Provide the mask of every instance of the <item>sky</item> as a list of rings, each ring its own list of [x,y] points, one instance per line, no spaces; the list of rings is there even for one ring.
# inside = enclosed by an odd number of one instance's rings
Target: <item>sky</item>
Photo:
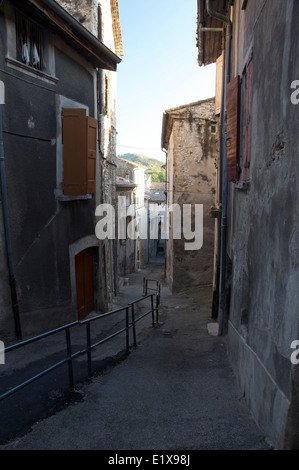
[[[198,67],[197,57],[198,51],[196,44],[197,0],[119,0],[119,6],[124,55],[117,71],[117,154],[136,153],[165,161],[165,154],[161,149],[161,137],[163,112],[168,109],[213,97],[215,93],[215,64],[204,67]]]

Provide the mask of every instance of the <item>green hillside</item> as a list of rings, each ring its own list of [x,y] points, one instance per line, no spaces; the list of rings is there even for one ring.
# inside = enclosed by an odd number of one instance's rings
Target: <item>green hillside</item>
[[[118,157],[128,161],[142,165],[148,168],[145,173],[151,175],[151,181],[155,182],[164,181],[166,180],[165,170],[162,168],[163,162],[156,159],[139,154],[125,153],[127,154],[118,155]]]

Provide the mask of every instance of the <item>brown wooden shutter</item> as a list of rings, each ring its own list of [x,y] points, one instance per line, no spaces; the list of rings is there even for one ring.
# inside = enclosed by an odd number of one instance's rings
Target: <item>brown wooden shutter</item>
[[[64,195],[82,195],[86,194],[87,190],[86,152],[86,109],[68,109],[64,108],[62,113],[63,119],[63,160],[64,182]]]
[[[227,181],[234,182],[238,180],[239,174],[239,130],[240,108],[240,77],[236,76],[227,86]]]
[[[250,151],[251,129],[251,118],[252,96],[252,53],[247,64],[246,71],[246,77],[245,100],[245,129],[244,148],[244,152],[243,175],[243,180],[248,182],[250,174],[249,167],[250,169]]]
[[[87,193],[96,193],[96,160],[97,138],[97,120],[88,116],[87,121]]]

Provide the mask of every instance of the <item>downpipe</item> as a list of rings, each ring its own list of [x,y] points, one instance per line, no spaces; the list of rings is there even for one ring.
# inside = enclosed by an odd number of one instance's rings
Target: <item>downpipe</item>
[[[0,107],[0,163],[1,185],[3,216],[7,257],[9,276],[9,282],[11,294],[12,306],[14,317],[15,328],[15,332],[17,339],[21,340],[22,336],[19,312],[19,308],[18,304],[16,284],[13,265],[12,256],[11,240],[10,233],[9,222],[8,209],[7,186],[6,181],[5,160],[3,138],[2,102],[1,102]],[[3,101],[4,103],[4,99],[0,101]]]
[[[230,64],[231,46],[232,24],[230,20],[227,17],[212,9],[212,0],[207,0],[207,12],[210,16],[223,22],[226,26],[226,41],[225,64],[224,95],[224,139],[225,143],[223,151],[223,160],[222,164],[223,168],[222,175],[223,184],[222,209],[221,243],[221,252],[219,257],[221,265],[220,270],[221,281],[220,286],[219,324],[218,336],[223,336],[225,307],[225,297],[226,255],[227,233],[227,211],[228,195],[227,172],[227,86],[230,80]]]
[[[219,302],[220,276],[220,268],[221,264],[220,260],[221,254],[221,232],[222,210],[223,182],[223,149],[224,145],[223,138],[224,107],[224,99],[225,77],[225,69],[223,66],[222,75],[222,80],[221,103],[220,111],[219,134],[219,167],[218,190],[218,201],[219,211],[217,219],[217,243],[216,264],[216,268],[215,289],[213,297],[213,304],[212,315],[214,318],[218,318]],[[225,53],[223,50],[222,57],[222,63],[225,64]]]

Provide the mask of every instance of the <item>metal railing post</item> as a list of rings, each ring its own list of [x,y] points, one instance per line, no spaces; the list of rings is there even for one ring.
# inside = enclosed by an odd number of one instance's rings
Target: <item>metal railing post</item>
[[[129,351],[129,308],[127,305],[126,310],[126,346],[127,354]]]
[[[90,382],[92,381],[91,377],[92,377],[91,356],[91,343],[90,326],[90,322],[87,322],[86,325],[87,344],[87,351],[88,369],[88,381]]]
[[[74,383],[73,368],[72,357],[71,346],[70,333],[69,328],[67,328],[65,329],[66,335],[67,355],[68,363],[69,379],[70,391],[74,392]]]
[[[154,311],[155,310],[154,307],[154,300],[153,298],[154,294],[151,294],[151,305],[152,321],[152,326],[155,327]]]

